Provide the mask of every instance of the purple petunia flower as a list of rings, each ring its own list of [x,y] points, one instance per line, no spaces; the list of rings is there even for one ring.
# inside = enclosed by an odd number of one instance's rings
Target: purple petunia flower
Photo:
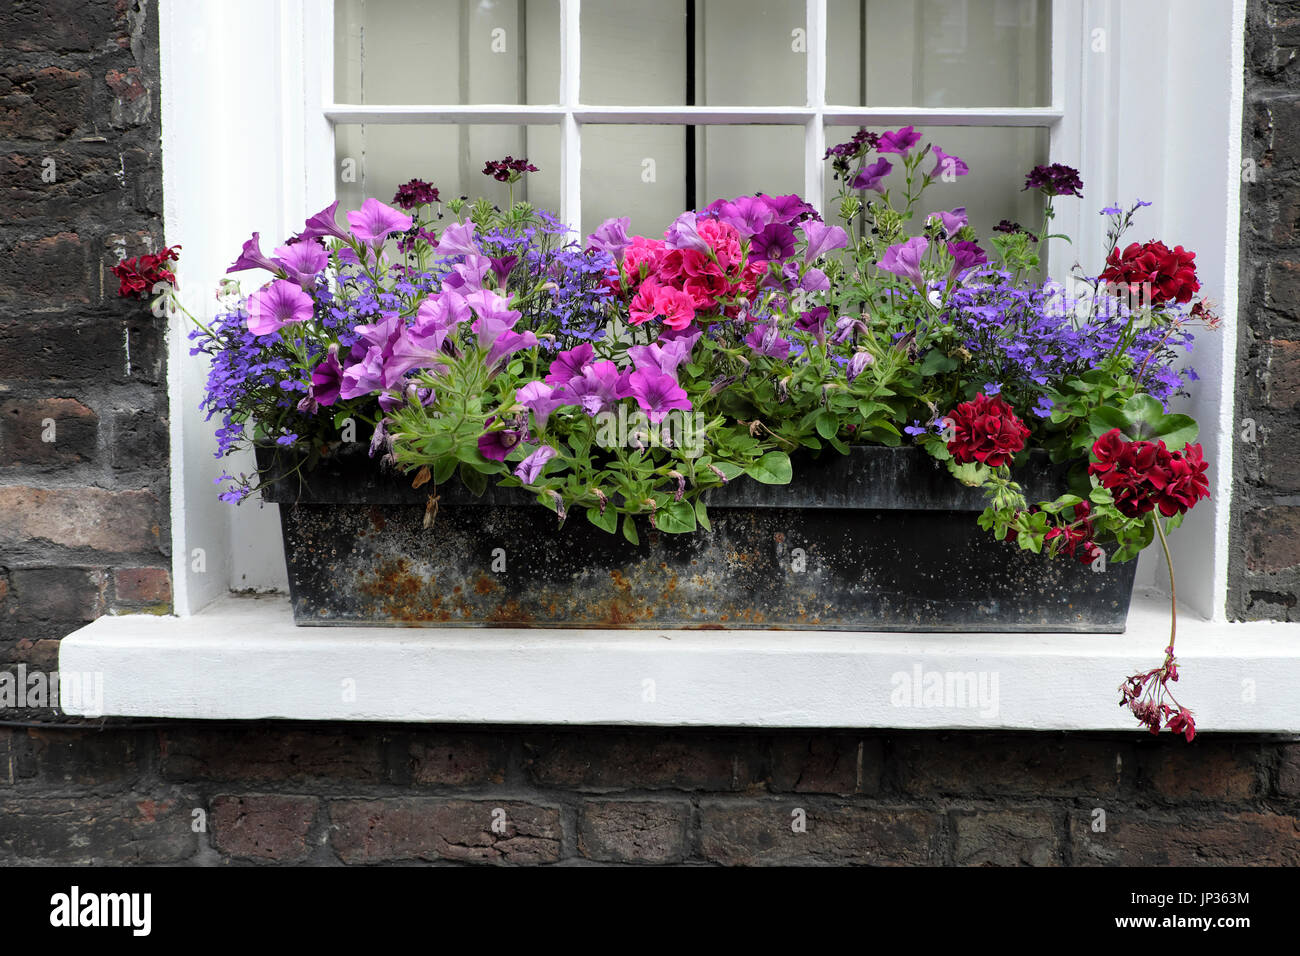
[[[526,485],[535,483],[540,476],[545,466],[557,453],[555,449],[546,445],[542,445],[523,460],[515,469],[514,474]]]
[[[889,160],[882,158],[863,168],[855,177],[850,184],[851,188],[861,190],[873,190],[883,195],[884,189],[881,183],[891,171],[893,167]]]
[[[784,361],[790,355],[790,342],[779,335],[779,328],[774,322],[766,325],[755,325],[745,338],[745,343],[756,354]]]
[[[946,177],[956,177],[968,175],[970,171],[968,165],[960,158],[946,153],[941,148],[934,146],[931,151],[936,159],[936,163],[929,175],[931,179]]]
[[[942,212],[936,213],[944,226],[946,238],[951,239],[963,228],[969,224],[966,207],[956,207],[950,212]]]
[[[477,255],[481,252],[475,237],[475,226],[470,220],[463,223],[451,224],[444,229],[438,243],[438,251],[441,256],[448,257],[459,255]]]
[[[309,393],[315,402],[322,406],[330,406],[339,399],[342,380],[342,368],[338,358],[339,347],[333,343],[327,351],[325,359],[317,365],[312,374],[309,389]]]
[[[665,232],[665,240],[668,247],[681,250],[689,249],[708,255],[712,250],[706,241],[699,235],[696,224],[696,213],[688,211],[678,216]]]
[[[838,226],[831,226],[819,221],[811,220],[803,223],[801,228],[807,240],[807,246],[805,252],[805,263],[810,263],[828,252],[847,247],[848,237],[846,231]]]
[[[925,281],[921,271],[921,265],[928,251],[929,243],[927,239],[918,236],[888,248],[878,267],[885,271],[910,280],[919,288],[925,285]]]
[[[580,375],[569,382],[567,388],[588,415],[593,417],[611,408],[618,401],[629,396],[629,374],[620,371],[613,361],[604,360],[585,367]]]
[[[307,220],[304,230],[297,236],[301,240],[330,237],[339,239],[347,243],[351,238],[347,232],[338,226],[336,216],[339,203],[337,200]]]
[[[947,244],[947,249],[954,261],[949,274],[950,278],[954,278],[976,266],[985,264],[989,261],[986,254],[975,241],[952,241]]]
[[[549,384],[560,386],[568,384],[571,380],[581,377],[585,368],[593,362],[594,348],[590,343],[582,343],[576,347],[560,352],[552,362],[545,380]]]
[[[913,126],[909,125],[896,131],[888,131],[880,135],[877,151],[882,154],[889,153],[905,154],[922,139],[922,135],[914,130]]]
[[[534,380],[516,391],[516,398],[533,412],[538,429],[543,431],[551,413],[557,408],[574,403],[571,397],[563,386],[556,387]]]
[[[643,369],[630,374],[628,385],[631,395],[653,423],[662,422],[669,412],[676,409],[686,411],[691,409],[692,405],[687,394],[680,386],[675,377],[653,370]]]
[[[315,241],[306,241],[281,246],[275,250],[276,262],[284,272],[289,280],[298,283],[304,292],[308,292],[315,286],[317,274],[328,265],[329,257],[325,249]]]
[[[794,231],[789,225],[773,221],[751,239],[750,259],[760,261],[779,261],[789,258],[795,251],[796,239]]]
[[[874,358],[868,351],[856,351],[849,360],[846,370],[847,381],[852,382],[870,365],[874,363]]]
[[[383,350],[378,346],[370,346],[360,360],[350,364],[343,369],[340,388],[340,397],[346,400],[371,394],[384,389],[384,361]]]
[[[360,209],[348,212],[346,217],[354,235],[357,239],[376,248],[383,245],[390,234],[410,231],[413,221],[409,216],[372,198],[368,198],[363,203]]]
[[[278,331],[288,324],[310,320],[313,314],[314,304],[313,299],[294,283],[281,279],[277,279],[253,294],[249,300],[248,330],[255,335],[267,335]]]
[[[252,269],[263,269],[269,272],[277,273],[281,270],[279,264],[264,255],[260,249],[260,233],[254,232],[249,240],[245,241],[240,255],[233,265],[226,270],[227,273]]]
[[[496,417],[492,416],[485,424],[489,427],[479,438],[477,443],[480,453],[487,459],[498,461],[504,461],[512,450],[525,438],[526,432],[520,429],[506,428],[492,430],[491,426]]]
[[[645,346],[634,346],[628,349],[628,355],[633,361],[637,370],[652,370],[672,376],[676,380],[678,366],[687,359],[695,339],[679,339],[661,344],[655,343]]]
[[[607,219],[587,238],[587,247],[597,249],[612,255],[616,262],[622,262],[624,250],[632,243],[627,233],[631,222],[629,217]]]
[[[715,205],[718,220],[734,227],[742,238],[748,238],[760,232],[777,218],[773,209],[766,201],[754,196],[742,196],[730,201],[721,201]]]

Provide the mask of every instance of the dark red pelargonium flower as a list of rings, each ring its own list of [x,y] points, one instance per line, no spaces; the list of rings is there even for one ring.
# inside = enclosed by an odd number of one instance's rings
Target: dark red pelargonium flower
[[[947,445],[954,458],[960,465],[976,462],[996,467],[1007,463],[1013,455],[1022,450],[1030,431],[1001,397],[990,397],[981,393],[974,400],[959,404],[948,416],[953,425],[954,436]]]
[[[1048,165],[1040,165],[1033,168],[1027,176],[1025,185],[1022,191],[1034,188],[1039,189],[1049,196],[1072,195],[1082,198],[1082,183],[1078,170],[1060,163]]]
[[[1112,250],[1107,259],[1107,267],[1100,275],[1101,281],[1134,289],[1150,284],[1153,305],[1169,302],[1186,303],[1200,290],[1195,264],[1195,254],[1178,245],[1171,251],[1163,242],[1152,241],[1144,244],[1132,243],[1121,252],[1118,248]]]
[[[537,166],[533,165],[525,158],[515,159],[510,155],[501,160],[487,161],[482,172],[500,182],[516,182],[524,173],[539,171]]]
[[[1093,461],[1088,470],[1112,493],[1117,508],[1128,517],[1137,518],[1157,508],[1164,517],[1185,513],[1201,499],[1209,497],[1208,480],[1205,473],[1208,467],[1200,444],[1189,444],[1179,452],[1170,452],[1163,442],[1127,441],[1116,427],[1101,436],[1093,444]]]
[[[422,205],[438,203],[439,199],[439,190],[429,183],[417,178],[399,186],[392,201],[400,207],[408,211]]]
[[[147,254],[123,260],[111,268],[112,273],[119,279],[119,296],[126,298],[146,299],[153,295],[155,287],[159,282],[174,286],[176,279],[174,273],[165,267],[167,262],[178,260],[178,251],[181,245],[164,248],[160,253]]]

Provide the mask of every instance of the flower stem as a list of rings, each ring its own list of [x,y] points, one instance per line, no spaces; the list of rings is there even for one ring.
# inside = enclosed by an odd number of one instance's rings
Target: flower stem
[[[1174,569],[1166,535],[1158,516],[1153,516],[1153,520],[1160,539],[1168,567],[1171,592],[1171,631],[1167,654],[1168,659],[1172,657],[1176,634],[1176,589]]]

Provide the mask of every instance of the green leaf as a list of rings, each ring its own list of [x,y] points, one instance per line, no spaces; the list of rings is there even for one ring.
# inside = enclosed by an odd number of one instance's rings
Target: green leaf
[[[711,531],[712,527],[707,514],[707,508],[702,497],[696,499],[694,508],[697,520],[700,526],[706,531]]]
[[[462,463],[459,472],[460,477],[470,492],[476,496],[482,496],[487,486],[487,475]]]
[[[607,506],[603,514],[598,507],[590,507],[586,509],[586,517],[593,525],[609,533],[617,532],[619,513],[612,507]]]
[[[655,528],[661,532],[674,534],[679,533],[688,533],[693,531],[697,528],[695,511],[688,501],[683,500],[671,504],[658,510],[655,515]]]
[[[448,455],[437,460],[432,467],[432,476],[433,482],[438,486],[449,479],[455,471],[459,463],[454,456]]]
[[[790,460],[786,453],[778,451],[770,451],[755,463],[744,469],[745,473],[761,483],[779,485],[788,484],[792,478],[792,468]]]
[[[636,545],[640,543],[639,538],[634,521],[634,516],[629,513],[624,515],[622,529],[623,535],[631,544]]]
[[[1155,425],[1151,438],[1163,440],[1171,452],[1180,451],[1189,443],[1195,441],[1199,430],[1197,422],[1188,416],[1179,414],[1164,415]]]
[[[944,354],[939,349],[931,349],[922,361],[919,370],[920,374],[927,377],[954,371],[959,365],[958,361]]]
[[[839,421],[834,415],[827,411],[823,410],[817,417],[816,422],[816,430],[822,437],[828,440],[833,440],[837,435],[839,428]]]
[[[958,464],[953,460],[948,460],[946,464],[950,473],[965,485],[976,487],[982,485],[989,475],[989,467],[976,463]]]

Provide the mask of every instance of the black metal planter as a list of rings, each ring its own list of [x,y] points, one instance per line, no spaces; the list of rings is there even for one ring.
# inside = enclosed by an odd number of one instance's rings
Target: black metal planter
[[[711,493],[708,505],[713,531],[663,535],[642,524],[639,546],[595,528],[579,513],[559,528],[554,514],[517,489],[490,489],[478,499],[456,481],[442,485],[433,528],[423,528],[430,488],[413,490],[401,476],[384,476],[362,450],[327,459],[311,471],[275,484],[265,495],[280,507],[294,617],[299,625],[490,626],[633,628],[742,628],[875,631],[1123,632],[1133,586],[1135,561],[1097,571],[1065,557],[1053,560],[992,539],[974,520],[985,505],[978,491],[961,485],[918,448],[855,447],[850,455],[797,462],[793,484],[773,487],[741,478]],[[1062,474],[1034,460],[1019,478],[1032,501],[1053,498],[1063,490]],[[273,451],[258,449],[259,468],[272,467]]]

